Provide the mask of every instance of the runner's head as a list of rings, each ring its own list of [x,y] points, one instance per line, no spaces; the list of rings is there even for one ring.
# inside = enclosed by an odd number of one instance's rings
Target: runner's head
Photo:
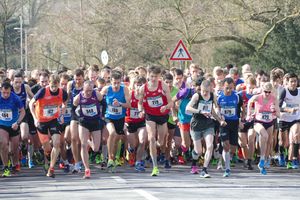
[[[199,79],[193,81],[193,86],[195,89],[195,91],[199,93],[201,90],[201,85],[204,79],[205,78],[202,77],[198,78]]]
[[[88,69],[87,74],[89,80],[94,82],[94,83],[96,82],[98,77],[99,67],[96,65],[92,65],[94,66],[90,66]]]
[[[41,72],[39,76],[39,83],[41,87],[46,88],[44,87],[48,86],[49,82],[49,74],[46,72]]]
[[[16,89],[20,89],[23,82],[23,76],[22,72],[18,72],[16,73],[15,74],[13,80],[13,87]]]
[[[177,69],[174,70],[174,75],[175,83],[178,87],[182,87],[181,86],[184,80],[183,72],[182,70],[177,68]]]
[[[2,98],[7,99],[10,97],[11,91],[12,86],[11,85],[8,81],[4,81],[1,86],[1,94]]]
[[[211,92],[211,82],[208,80],[204,80],[203,82],[202,80],[201,87],[201,96],[204,97],[209,97],[209,96]]]
[[[164,82],[167,84],[170,89],[171,90],[173,86],[173,78],[172,74],[168,73],[166,73],[163,77]]]
[[[249,94],[253,94],[253,91],[256,87],[256,80],[253,76],[249,76],[246,80],[245,82],[246,84],[246,92]]]
[[[195,80],[200,77],[201,73],[203,73],[202,70],[198,64],[193,63],[189,66],[190,74],[192,79]]]
[[[234,81],[232,78],[228,77],[226,78],[225,78],[223,82],[224,82],[223,88],[224,90],[224,94],[225,96],[229,96],[231,95],[233,90],[234,90],[235,86]]]
[[[149,77],[148,77],[150,82],[155,83],[158,81],[161,73],[161,69],[159,67],[155,66],[152,66],[148,68],[148,73]]]
[[[101,71],[100,73],[100,77],[104,79],[105,80],[107,84],[109,84],[111,79],[111,68],[109,66],[105,66]]]
[[[134,90],[138,89],[147,82],[146,78],[143,76],[137,76],[133,78],[134,81],[134,85],[130,88],[136,89]]]
[[[121,84],[122,74],[117,71],[114,71],[111,75],[111,84],[114,89],[119,89],[119,88]]]
[[[68,75],[65,73],[64,73],[60,75],[60,87],[65,90],[67,89],[67,86],[68,82],[70,79],[69,75]]]
[[[58,90],[60,82],[59,76],[55,74],[51,74],[53,75],[50,75],[49,79],[49,83],[50,91],[52,92],[56,92]]]
[[[293,91],[294,90],[298,87],[298,76],[294,73],[289,73],[289,75],[287,77],[288,84],[288,88]]]
[[[272,94],[273,87],[271,83],[270,82],[266,82],[262,87],[263,91],[263,96],[266,97],[270,96],[271,92]]]
[[[83,87],[83,91],[86,97],[88,98],[92,96],[93,88],[94,90],[94,85],[93,81],[87,80],[86,82],[85,80]]]
[[[82,69],[78,68],[77,68],[74,73],[74,80],[76,85],[78,86],[82,86],[82,85],[84,81],[84,71]]]

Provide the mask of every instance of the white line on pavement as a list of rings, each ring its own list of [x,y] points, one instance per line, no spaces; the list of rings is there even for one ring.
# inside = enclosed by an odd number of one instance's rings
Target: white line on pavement
[[[117,182],[121,183],[125,183],[128,182],[124,179],[118,176],[114,176],[110,177],[112,178]]]
[[[144,190],[138,189],[134,189],[136,190],[132,190],[144,197],[148,200],[159,200],[159,199],[149,193]]]

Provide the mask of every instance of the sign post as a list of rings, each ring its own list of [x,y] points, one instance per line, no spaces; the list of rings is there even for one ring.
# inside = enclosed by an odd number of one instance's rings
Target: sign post
[[[173,61],[180,61],[180,66],[182,70],[183,67],[183,61],[188,61],[192,60],[192,58],[190,54],[184,44],[182,40],[179,40],[179,41],[176,46],[172,54],[171,55],[170,60]]]
[[[101,53],[101,61],[103,65],[107,65],[108,63],[108,55],[107,51],[103,50]]]

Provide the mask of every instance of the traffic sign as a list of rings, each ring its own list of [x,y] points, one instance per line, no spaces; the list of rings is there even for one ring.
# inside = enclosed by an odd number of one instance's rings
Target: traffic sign
[[[179,40],[179,41],[176,46],[172,54],[171,55],[170,60],[184,61],[188,60],[192,60],[192,59],[187,49],[182,41],[183,40]]]
[[[103,65],[107,65],[108,63],[108,55],[107,51],[103,50],[101,53],[101,61]]]

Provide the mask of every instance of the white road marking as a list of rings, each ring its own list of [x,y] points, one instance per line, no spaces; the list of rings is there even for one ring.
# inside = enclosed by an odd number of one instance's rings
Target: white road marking
[[[144,190],[138,189],[134,189],[136,190],[132,190],[134,191],[140,195],[144,197],[148,200],[159,200],[159,199],[149,193]]]
[[[116,182],[120,183],[124,183],[128,182],[124,179],[118,176],[111,176],[111,178],[113,178]]]

